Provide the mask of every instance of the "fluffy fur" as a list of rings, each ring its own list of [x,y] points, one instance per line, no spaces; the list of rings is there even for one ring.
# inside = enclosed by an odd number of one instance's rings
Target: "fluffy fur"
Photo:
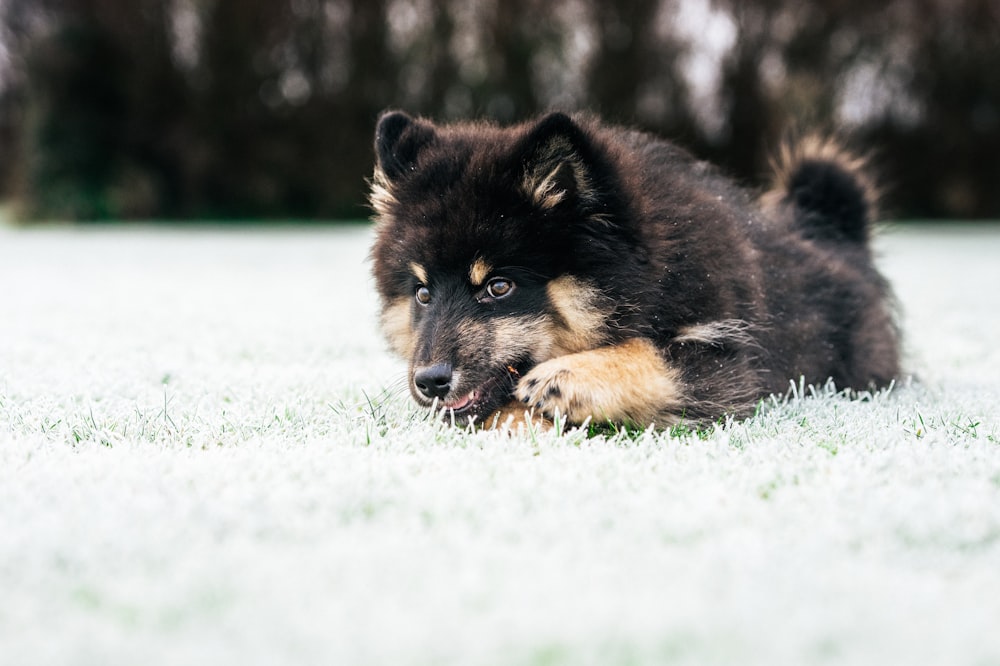
[[[525,410],[577,424],[590,420],[661,425],[747,414],[761,397],[786,390],[790,380],[822,383],[831,378],[840,388],[884,387],[898,374],[898,339],[885,282],[873,265],[868,242],[876,202],[874,189],[862,162],[832,142],[811,138],[783,147],[776,162],[774,189],[758,200],[672,143],[646,134],[556,112],[512,128],[480,123],[441,125],[389,111],[379,119],[375,140],[376,166],[370,194],[377,230],[372,257],[385,334],[392,348],[409,362],[409,388],[419,404],[449,409],[460,422],[492,423]]]

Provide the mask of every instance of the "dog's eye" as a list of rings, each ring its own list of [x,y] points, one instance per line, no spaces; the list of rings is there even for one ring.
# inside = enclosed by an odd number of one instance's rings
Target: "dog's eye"
[[[430,303],[431,299],[431,293],[429,289],[425,286],[421,285],[417,289],[415,293],[415,297],[418,303],[422,305],[426,305]]]
[[[496,299],[503,298],[510,294],[514,287],[514,283],[508,279],[502,278],[493,278],[487,285],[486,290],[489,296]]]

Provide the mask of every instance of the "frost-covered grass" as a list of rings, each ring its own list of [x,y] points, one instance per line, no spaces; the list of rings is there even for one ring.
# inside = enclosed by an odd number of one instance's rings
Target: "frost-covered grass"
[[[1000,665],[1000,228],[898,227],[877,242],[905,311],[909,366],[922,380],[854,401],[825,388],[799,389],[752,419],[701,432],[527,433],[519,437],[466,433],[427,420],[410,406],[401,383],[403,364],[387,356],[375,329],[375,302],[364,258],[370,237],[364,228],[280,230],[0,229],[0,664],[807,664],[811,663]]]

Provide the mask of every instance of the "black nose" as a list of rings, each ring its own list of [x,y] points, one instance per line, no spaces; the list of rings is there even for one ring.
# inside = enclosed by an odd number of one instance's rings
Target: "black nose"
[[[418,368],[414,373],[413,381],[420,393],[430,399],[437,398],[441,399],[450,392],[453,373],[451,363],[440,363],[428,367]]]

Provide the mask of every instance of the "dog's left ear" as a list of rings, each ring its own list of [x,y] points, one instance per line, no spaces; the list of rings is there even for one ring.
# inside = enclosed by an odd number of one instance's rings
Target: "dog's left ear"
[[[566,114],[554,111],[538,120],[519,145],[518,154],[523,165],[522,190],[539,209],[548,210],[571,202],[590,199],[593,195],[591,164],[592,148],[584,131]]]
[[[402,111],[386,111],[380,117],[377,124],[374,144],[377,166],[388,182],[394,182],[415,168],[418,155],[423,149],[434,141],[436,136],[433,126],[428,122],[413,118]]]

